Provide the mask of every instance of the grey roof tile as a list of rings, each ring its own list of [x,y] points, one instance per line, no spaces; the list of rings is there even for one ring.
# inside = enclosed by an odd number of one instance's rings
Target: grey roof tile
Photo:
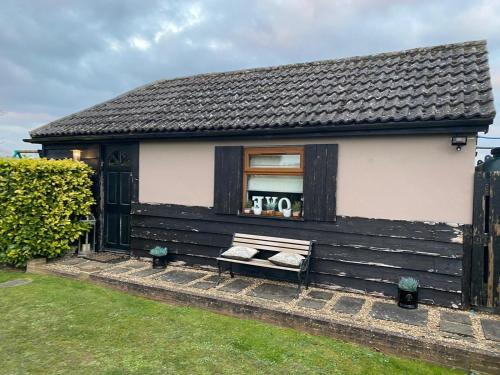
[[[413,121],[451,120],[484,118],[492,119],[495,114],[485,41],[473,41],[383,54],[221,73],[207,74],[154,82],[126,93],[118,97],[37,128],[30,133],[33,138],[51,136],[132,134],[150,132],[186,132],[216,130],[276,128],[283,129],[294,127],[358,124],[381,124],[389,122],[401,122],[401,127]]]

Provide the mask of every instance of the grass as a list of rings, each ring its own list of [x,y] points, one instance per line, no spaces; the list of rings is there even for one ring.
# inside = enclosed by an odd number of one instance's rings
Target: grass
[[[194,308],[175,307],[82,282],[58,277],[27,274],[0,270],[0,282],[16,278],[31,278],[33,283],[17,287],[0,289],[0,374],[238,374],[449,374],[458,372],[423,362],[389,356],[358,346],[323,337],[314,336],[258,322],[233,318]]]

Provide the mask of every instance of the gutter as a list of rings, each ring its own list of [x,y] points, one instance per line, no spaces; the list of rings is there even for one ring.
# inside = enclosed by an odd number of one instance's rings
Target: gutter
[[[241,129],[208,130],[200,131],[142,132],[97,134],[88,134],[34,137],[22,140],[29,143],[88,142],[96,142],[107,141],[114,142],[134,140],[162,139],[181,140],[196,138],[224,139],[231,138],[246,138],[250,137],[263,138],[279,137],[288,138],[300,136],[306,138],[332,135],[337,137],[350,136],[368,136],[438,134],[474,134],[478,132],[487,132],[489,127],[493,122],[492,117],[482,119],[430,121],[406,122],[392,122],[375,124],[339,125],[307,126],[289,128]]]

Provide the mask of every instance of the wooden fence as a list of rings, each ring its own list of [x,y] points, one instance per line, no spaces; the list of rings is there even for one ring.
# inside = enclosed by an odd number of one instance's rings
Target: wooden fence
[[[470,305],[500,313],[500,285],[499,281],[500,269],[500,172],[481,172],[477,171],[475,175],[474,200],[471,255],[470,256]]]

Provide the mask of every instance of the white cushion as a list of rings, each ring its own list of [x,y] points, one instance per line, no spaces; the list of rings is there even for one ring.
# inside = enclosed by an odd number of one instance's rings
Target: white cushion
[[[277,265],[287,267],[299,268],[301,263],[305,258],[305,257],[299,254],[286,252],[281,252],[274,255],[268,259],[271,262]]]
[[[259,251],[253,248],[244,246],[234,246],[229,249],[220,255],[223,257],[238,260],[242,260],[244,261],[249,260],[255,256]]]

